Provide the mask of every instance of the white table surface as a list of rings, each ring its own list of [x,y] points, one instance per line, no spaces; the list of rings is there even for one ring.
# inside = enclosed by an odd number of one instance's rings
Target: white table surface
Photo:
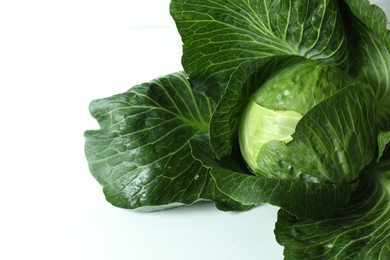
[[[83,151],[84,142],[83,131],[99,127],[89,114],[88,105],[91,100],[122,92],[134,85],[181,69],[181,42],[168,10],[169,0],[154,0],[132,1],[119,0],[19,1],[0,1],[0,113],[1,117],[0,138],[1,142],[0,235],[1,240],[0,259],[30,259],[115,260],[130,259],[151,260],[246,259],[282,259],[282,247],[276,243],[273,232],[277,208],[272,206],[263,206],[244,213],[226,213],[218,211],[211,204],[202,204],[160,212],[146,214],[115,208],[105,201],[100,185],[91,177]],[[386,11],[390,14],[390,0],[377,1]]]

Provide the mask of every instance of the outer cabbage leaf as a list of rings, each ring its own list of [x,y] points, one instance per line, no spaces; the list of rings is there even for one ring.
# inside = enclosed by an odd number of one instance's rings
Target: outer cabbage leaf
[[[371,166],[361,175],[360,182],[358,189],[352,194],[350,203],[345,207],[337,211],[335,215],[330,218],[320,221],[314,221],[305,219],[300,220],[283,210],[279,211],[275,232],[276,236],[278,242],[285,247],[284,252],[285,259],[338,259],[342,260],[347,259],[388,259],[390,252],[390,161],[388,157],[387,160],[378,165]]]
[[[379,162],[382,156],[383,156],[386,149],[387,148],[390,141],[390,131],[386,132],[380,132],[378,136],[378,144],[379,148],[377,162]]]
[[[376,34],[378,35],[382,42],[384,42],[385,46],[389,47],[389,38],[386,27],[387,27],[387,20],[386,13],[379,7],[377,5],[371,4],[369,0],[343,0],[347,5],[354,16],[358,19],[369,28]]]
[[[306,217],[314,219],[321,219],[332,215],[339,208],[347,203],[351,194],[356,187],[356,183],[339,184],[324,184],[307,182],[301,179],[289,180],[284,180],[251,175],[246,168],[242,166],[239,156],[235,155],[230,158],[219,160],[213,157],[213,153],[209,147],[209,143],[208,136],[200,136],[191,140],[192,153],[204,166],[210,170],[210,174],[217,190],[233,200],[248,206],[255,206],[264,203],[268,203],[282,207],[291,213],[301,218]]]
[[[335,64],[343,64],[347,57],[346,38],[339,10],[338,1],[331,0],[323,1],[317,0],[285,1],[263,0],[234,1],[218,0],[210,1],[204,0],[172,0],[170,10],[183,41],[183,55],[182,62],[185,70],[190,76],[192,83],[198,88],[205,88],[217,102],[233,70],[240,64],[248,60],[278,56],[293,55],[319,60],[323,60]]]
[[[366,83],[372,86],[376,94],[378,111],[377,116],[377,122],[382,130],[386,130],[390,129],[390,33],[386,27],[387,20],[386,15],[378,6],[372,5],[366,0],[348,0],[344,2],[348,5],[348,13],[346,10],[344,15],[345,22],[350,28],[348,38],[351,50],[350,72],[353,77]],[[349,13],[353,14],[347,15]]]
[[[176,73],[133,87],[127,92],[103,99],[93,101],[90,106],[91,113],[99,122],[101,130],[89,130],[85,133],[86,143],[85,150],[91,172],[101,185],[108,201],[116,206],[126,208],[142,208],[148,210],[157,210],[207,199],[215,200],[218,207],[227,210],[245,210],[249,207],[238,204],[215,191],[208,174],[208,169],[203,167],[201,163],[192,157],[189,140],[200,133],[204,133],[208,131],[209,120],[215,105],[212,100],[205,95],[195,91],[191,88],[185,73]]]

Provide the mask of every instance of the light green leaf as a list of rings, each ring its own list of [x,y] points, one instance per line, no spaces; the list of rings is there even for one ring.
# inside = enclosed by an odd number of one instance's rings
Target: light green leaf
[[[283,210],[279,211],[278,221],[276,224],[275,234],[279,243],[285,247],[284,252],[285,259],[338,259],[342,260],[346,259],[357,260],[376,259],[385,260],[389,259],[390,253],[390,161],[388,160],[378,165],[369,167],[361,177],[359,187],[352,195],[349,205],[341,209],[333,217],[320,221],[315,221],[304,219],[300,220]]]
[[[330,0],[325,1],[321,0],[282,1],[264,0],[233,1],[219,0],[209,1],[205,0],[172,0],[170,8],[171,12],[183,41],[183,64],[184,68],[197,88],[205,88],[217,102],[233,70],[241,63],[249,60],[280,56],[298,56],[325,61],[335,64],[341,64],[346,60],[347,52],[344,29],[339,11],[338,1]]]

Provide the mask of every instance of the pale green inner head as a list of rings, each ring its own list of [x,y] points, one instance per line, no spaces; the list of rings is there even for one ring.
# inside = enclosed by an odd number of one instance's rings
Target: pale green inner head
[[[245,160],[252,171],[256,173],[258,169],[257,162],[257,158],[261,148],[264,144],[272,140],[281,141],[286,143],[292,140],[292,136],[299,121],[302,117],[300,113],[293,111],[281,111],[268,109],[258,104],[254,101],[250,100],[241,120],[239,132],[239,140],[240,148]]]

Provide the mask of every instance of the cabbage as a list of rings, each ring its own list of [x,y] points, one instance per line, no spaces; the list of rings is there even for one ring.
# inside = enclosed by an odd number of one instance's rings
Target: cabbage
[[[281,207],[275,231],[277,241],[285,247],[284,253],[285,259],[389,259],[390,255],[390,38],[385,12],[366,0],[298,0],[294,1],[256,0],[171,0],[170,11],[183,42],[183,72],[176,72],[133,87],[124,93],[93,101],[90,106],[90,112],[100,125],[100,129],[85,131],[85,151],[91,173],[102,186],[107,200],[118,207],[151,211],[192,204],[201,201],[212,201],[218,209],[226,211],[244,211],[265,203]]]

